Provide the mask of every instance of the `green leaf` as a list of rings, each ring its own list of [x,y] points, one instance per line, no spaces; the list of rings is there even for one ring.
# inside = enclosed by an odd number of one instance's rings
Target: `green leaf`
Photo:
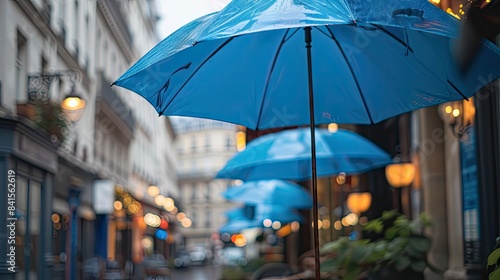
[[[403,216],[399,216],[394,222],[394,224],[400,227],[408,227],[410,223],[407,217]]]
[[[361,272],[361,268],[360,268],[356,266],[352,266],[354,267],[349,267],[349,269],[347,269],[346,274],[345,274],[343,279],[346,280],[356,280]]]
[[[323,253],[327,253],[336,252],[338,251],[349,242],[348,238],[346,237],[342,237],[334,241],[324,244],[320,251]]]
[[[392,218],[397,215],[397,210],[393,209],[395,210],[388,211],[384,211],[381,217],[379,218],[382,220],[387,220]]]
[[[364,230],[368,231],[369,232],[381,233],[383,230],[383,222],[379,220],[373,220],[369,222],[364,226]]]
[[[323,272],[329,272],[334,271],[339,269],[339,264],[340,259],[338,258],[330,258],[326,260],[321,262],[320,269]]]
[[[368,254],[370,253],[370,246],[365,245],[365,246],[356,247],[352,249],[351,256],[353,261],[356,262],[357,262],[362,259]]]
[[[411,263],[411,269],[414,271],[419,272],[423,272],[427,266],[428,265],[424,262],[426,261],[415,261]]]
[[[394,239],[396,236],[398,232],[398,228],[396,227],[392,227],[388,228],[385,232],[385,238],[391,240],[389,239]]]
[[[420,253],[425,253],[429,250],[431,246],[431,240],[425,237],[409,237],[409,239],[408,246],[413,250]]]
[[[411,263],[411,259],[405,256],[402,256],[398,258],[394,259],[395,267],[398,271],[402,271],[409,267],[409,266]]]

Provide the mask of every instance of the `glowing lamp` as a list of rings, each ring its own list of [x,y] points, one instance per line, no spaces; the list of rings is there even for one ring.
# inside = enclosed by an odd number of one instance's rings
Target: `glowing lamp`
[[[413,181],[415,177],[416,172],[414,164],[410,163],[397,162],[386,166],[385,173],[386,173],[386,177],[390,185],[395,188],[399,188],[409,186]]]
[[[443,122],[449,125],[453,133],[457,138],[462,139],[466,132],[474,123],[475,114],[476,110],[474,105],[473,98],[469,98],[469,100],[460,100],[441,104],[438,108],[439,115]]]
[[[67,95],[61,103],[61,108],[68,120],[74,123],[78,121],[81,117],[86,106],[86,103],[84,99],[83,99],[74,92],[74,86],[73,86],[70,93]]]
[[[351,212],[359,214],[366,211],[370,208],[372,200],[372,196],[370,192],[364,191],[353,191],[348,195],[347,200],[347,206]]]

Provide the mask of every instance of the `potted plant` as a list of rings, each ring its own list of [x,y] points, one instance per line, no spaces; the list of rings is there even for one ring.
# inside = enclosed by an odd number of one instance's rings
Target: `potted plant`
[[[38,100],[33,103],[17,104],[17,111],[18,115],[22,116],[34,122],[37,126],[41,128],[50,134],[51,140],[55,141],[59,141],[61,143],[64,141],[66,129],[68,126],[68,122],[66,117],[59,103],[50,101],[44,101]]]
[[[351,280],[366,278],[375,280],[382,279],[386,280],[395,279],[403,279],[407,280],[418,279],[423,279],[423,272],[427,267],[434,269],[427,261],[427,253],[431,245],[431,241],[424,233],[424,229],[431,225],[428,218],[424,213],[418,219],[410,220],[405,216],[394,211],[386,211],[382,216],[367,223],[363,228],[363,239],[357,240],[350,240],[344,237],[324,245],[321,251],[326,255],[321,265],[322,270],[342,279]]]

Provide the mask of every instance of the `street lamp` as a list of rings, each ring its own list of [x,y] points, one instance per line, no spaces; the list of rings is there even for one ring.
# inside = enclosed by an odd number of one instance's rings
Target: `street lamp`
[[[400,159],[397,155],[394,160],[394,163],[387,165],[385,171],[387,180],[392,187],[396,188],[400,188],[408,186],[412,183],[415,177],[416,172],[414,164],[410,162],[403,162],[398,159]]]
[[[71,92],[67,95],[66,96],[61,103],[61,108],[63,112],[66,116],[69,121],[73,123],[79,121],[81,117],[86,106],[86,104],[85,100],[75,93],[75,85],[73,84],[71,88]]]
[[[60,104],[62,110],[68,120],[73,123],[77,122],[81,117],[86,104],[86,103],[75,91],[75,83],[78,73],[73,70],[67,70],[63,71],[53,72],[49,73],[45,72],[37,74],[32,74],[28,76],[28,98],[31,103],[43,102],[44,103],[49,102],[49,90],[53,80],[57,80],[64,76],[68,76],[72,84],[71,87],[71,91]]]
[[[392,187],[396,189],[397,193],[398,205],[400,213],[403,211],[402,200],[402,188],[407,187],[411,185],[415,177],[416,173],[416,169],[415,165],[411,162],[403,159],[401,154],[398,153],[393,159],[393,163],[386,166],[385,171],[387,180]]]
[[[469,98],[468,100],[460,100],[441,104],[438,108],[438,112],[440,116],[444,123],[448,124],[451,128],[453,133],[458,139],[462,139],[466,133],[468,129],[472,126],[474,122],[475,112],[475,108],[473,98]]]

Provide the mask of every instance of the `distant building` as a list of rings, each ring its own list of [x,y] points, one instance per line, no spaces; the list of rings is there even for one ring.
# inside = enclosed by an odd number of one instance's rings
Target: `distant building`
[[[191,224],[187,223],[181,230],[184,237],[185,246],[201,244],[213,244],[219,228],[227,221],[223,213],[235,205],[225,200],[221,194],[231,184],[231,180],[214,179],[215,175],[236,152],[235,136],[237,127],[232,124],[212,120],[177,117],[173,119],[176,135],[176,146],[178,162],[177,169],[181,202],[184,210]]]
[[[155,235],[156,227],[145,224],[144,217],[149,212],[175,224],[175,216],[148,194],[149,186],[158,186],[158,194],[175,200],[179,194],[175,169],[176,161],[173,148],[174,132],[168,117],[160,117],[142,97],[118,87],[109,87],[126,69],[159,41],[156,31],[157,18],[155,0],[122,1],[100,0],[24,0],[20,1],[0,1],[0,163],[2,183],[7,181],[8,170],[13,170],[16,174],[16,273],[11,273],[6,266],[6,227],[0,228],[0,279],[84,279],[84,263],[95,256],[114,261],[128,274],[131,264],[142,262],[145,254],[156,253],[168,257],[175,241],[173,224],[168,230],[171,236],[165,240]],[[81,118],[64,129],[60,129],[58,106],[40,107],[39,102],[58,104],[70,93],[76,93],[86,101]],[[0,183],[0,205],[7,205],[7,185]],[[9,217],[4,207],[0,212],[0,219],[4,221]],[[143,248],[141,243],[145,238],[150,240],[148,248]]]

